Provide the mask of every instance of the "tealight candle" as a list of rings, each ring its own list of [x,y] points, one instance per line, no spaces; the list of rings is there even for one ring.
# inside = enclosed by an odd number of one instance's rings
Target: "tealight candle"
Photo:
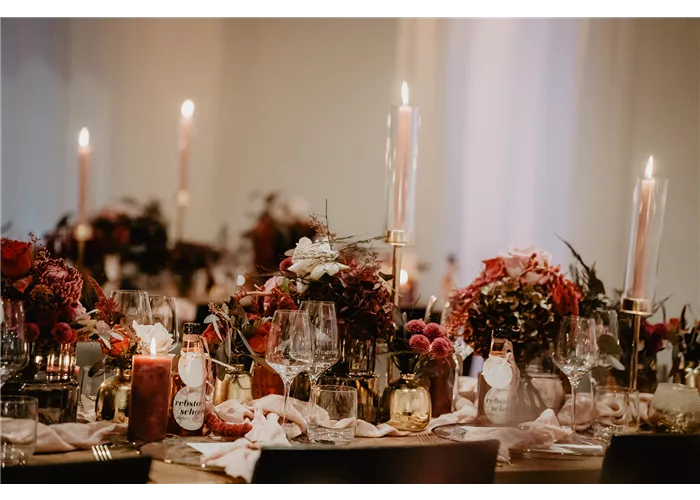
[[[129,407],[129,420],[127,436],[130,441],[147,443],[164,439],[166,435],[168,413],[171,390],[171,373],[172,357],[163,355],[156,355],[155,338],[151,343],[151,355],[137,355],[133,357],[131,391]]]

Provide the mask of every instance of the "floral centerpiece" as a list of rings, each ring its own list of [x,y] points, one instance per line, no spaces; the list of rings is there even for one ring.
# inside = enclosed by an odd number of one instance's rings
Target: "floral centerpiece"
[[[3,238],[1,243],[2,255],[2,296],[23,301],[26,315],[26,341],[32,345],[32,356],[23,377],[33,380],[53,379],[66,380],[73,378],[73,369],[75,362],[73,354],[74,346],[78,339],[77,330],[83,326],[78,322],[86,317],[86,310],[80,301],[83,287],[82,275],[75,269],[69,266],[61,259],[53,258],[45,247],[38,245],[38,240],[32,236],[30,242],[24,242]]]
[[[519,362],[526,365],[537,358],[546,363],[545,356],[557,334],[562,316],[579,315],[579,303],[582,297],[580,289],[560,271],[560,267],[550,265],[551,254],[535,249],[514,250],[485,261],[483,271],[468,287],[455,291],[449,299],[454,308],[447,324],[449,331],[465,327],[465,340],[472,344],[477,354],[488,355],[492,334],[507,338],[513,343]]]

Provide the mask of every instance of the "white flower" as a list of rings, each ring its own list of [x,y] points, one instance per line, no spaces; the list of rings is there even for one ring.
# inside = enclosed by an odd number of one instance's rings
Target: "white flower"
[[[338,252],[331,249],[330,243],[327,238],[313,243],[309,238],[304,237],[297,244],[295,249],[287,252],[286,255],[291,255],[293,264],[287,269],[291,272],[302,278],[307,277],[312,280],[318,280],[325,274],[332,276],[345,269],[350,269],[345,265],[337,262]]]
[[[139,339],[139,344],[138,349],[141,354],[150,354],[150,348],[152,340],[155,339],[156,354],[166,354],[172,349],[174,341],[171,334],[167,331],[163,325],[159,322],[154,325],[141,325],[134,321],[132,325],[134,331]]]
[[[547,252],[532,246],[524,249],[513,248],[508,254],[501,254],[505,264],[507,274],[513,278],[518,278],[523,274],[531,256],[534,254],[537,261],[541,264],[548,266],[552,256]],[[535,273],[529,273],[525,280],[531,284],[537,283],[543,277]]]

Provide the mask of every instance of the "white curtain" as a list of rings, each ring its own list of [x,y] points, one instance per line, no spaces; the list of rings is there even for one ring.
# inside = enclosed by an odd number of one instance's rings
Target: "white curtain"
[[[556,262],[566,264],[572,259],[556,233],[572,243],[590,263],[594,260],[610,292],[622,286],[634,178],[641,174],[647,155],[654,153],[661,176],[671,180],[656,298],[674,293],[668,312],[678,314],[683,302],[700,302],[700,196],[699,116],[698,23],[684,20],[477,19],[444,21],[445,59],[444,102],[445,184],[448,195],[447,215],[451,232],[450,249],[460,257],[460,284],[466,284],[480,271],[480,261],[512,246],[534,245],[552,251]]]

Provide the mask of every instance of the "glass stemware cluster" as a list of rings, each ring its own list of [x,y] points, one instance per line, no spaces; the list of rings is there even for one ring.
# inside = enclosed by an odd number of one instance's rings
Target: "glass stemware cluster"
[[[340,359],[340,350],[335,305],[331,302],[308,301],[303,303],[300,310],[277,310],[273,317],[265,358],[267,363],[280,375],[284,384],[284,396],[283,425],[286,421],[289,394],[292,379],[305,370],[311,378],[312,403],[316,396],[316,385],[320,376]]]

